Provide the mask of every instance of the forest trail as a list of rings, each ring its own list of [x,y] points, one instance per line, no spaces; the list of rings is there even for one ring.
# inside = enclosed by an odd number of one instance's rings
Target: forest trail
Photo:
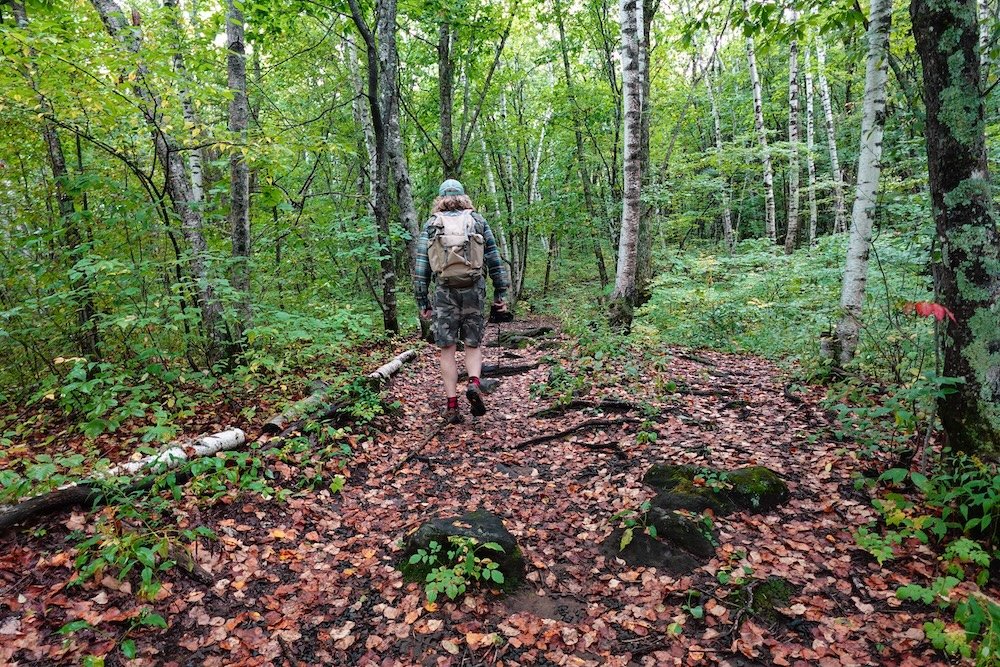
[[[462,398],[466,422],[445,427],[417,451],[438,422],[443,405],[435,351],[428,346],[392,380],[384,394],[402,405],[399,412],[377,418],[378,437],[359,444],[346,469],[343,490],[297,493],[285,503],[245,498],[188,515],[191,524],[209,526],[220,538],[196,557],[217,581],[210,588],[172,572],[152,607],[167,620],[167,631],[135,633],[139,664],[198,665],[528,665],[898,665],[943,664],[924,639],[921,627],[931,614],[894,598],[894,589],[909,580],[906,573],[879,566],[855,545],[851,530],[876,518],[868,497],[854,490],[852,475],[861,466],[850,445],[833,441],[816,389],[792,394],[777,367],[759,358],[673,349],[649,366],[627,354],[607,361],[582,399],[616,398],[656,406],[656,414],[606,415],[618,425],[583,431],[539,445],[518,447],[529,438],[556,432],[596,416],[577,409],[550,418],[535,414],[552,402],[532,397],[531,386],[547,382],[548,365],[505,379],[487,399],[488,415],[473,421]],[[715,520],[720,542],[714,559],[688,576],[673,577],[602,555],[600,544],[616,525],[611,516],[654,495],[640,480],[653,463],[689,463],[731,469],[758,463],[776,471],[790,484],[791,502],[766,515],[735,514]],[[5,566],[19,563],[34,573],[0,590],[0,635],[0,663],[32,664],[77,663],[81,655],[111,650],[115,636],[83,630],[66,639],[54,631],[74,618],[120,630],[135,616],[136,600],[112,577],[66,588],[72,557],[52,550],[52,536],[84,524],[84,514],[56,518],[46,539],[22,534],[0,541]],[[456,602],[427,603],[419,585],[405,583],[397,568],[403,538],[428,518],[463,514],[479,507],[499,514],[526,554],[528,577],[520,592],[508,598],[477,590]],[[770,620],[755,616],[741,597],[770,576],[781,576],[802,589]],[[501,361],[506,366],[555,358],[553,351],[533,346]],[[600,387],[601,379],[632,378],[626,386]],[[286,478],[303,472],[280,463],[273,470]],[[652,421],[656,441],[635,438]],[[498,348],[487,348],[486,362],[495,363]],[[679,636],[667,631],[674,622],[684,624]],[[124,664],[116,650],[105,664]],[[682,605],[702,607],[700,619]]]

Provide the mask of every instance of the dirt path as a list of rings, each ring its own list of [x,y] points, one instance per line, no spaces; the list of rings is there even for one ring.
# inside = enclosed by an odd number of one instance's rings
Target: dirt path
[[[428,348],[393,380],[387,393],[402,404],[401,413],[380,419],[378,437],[360,445],[343,490],[297,494],[284,503],[242,499],[189,518],[212,528],[221,539],[198,559],[218,580],[211,589],[172,575],[152,608],[166,619],[168,630],[134,632],[139,664],[202,665],[336,664],[341,665],[897,665],[944,664],[923,639],[924,610],[899,603],[892,593],[906,576],[880,567],[856,548],[850,531],[874,518],[868,499],[854,491],[852,473],[862,466],[847,445],[832,440],[814,391],[798,396],[786,390],[779,369],[761,359],[705,353],[686,359],[678,349],[646,360],[627,353],[592,370],[588,398],[616,397],[655,405],[655,442],[636,442],[640,420],[520,449],[518,443],[594,417],[576,410],[554,419],[530,416],[550,402],[531,397],[531,386],[547,381],[548,366],[503,380],[483,418],[444,428],[414,459],[404,462],[433,426],[443,407],[434,351]],[[601,555],[600,542],[615,528],[609,517],[654,495],[639,480],[650,465],[657,462],[698,464],[730,469],[750,464],[767,465],[789,481],[791,503],[768,515],[737,514],[715,522],[721,540],[714,560],[691,575],[675,578]],[[108,588],[121,587],[113,578],[65,589],[71,559],[65,552],[51,552],[52,535],[0,541],[2,567],[29,567],[28,579],[0,590],[0,641],[0,664],[74,664],[88,652],[111,651],[136,611],[134,597]],[[499,514],[523,547],[529,577],[520,594],[504,598],[485,592],[430,606],[417,585],[405,583],[395,567],[403,536],[429,518],[463,513],[480,507]],[[753,616],[739,597],[770,576],[782,576],[802,589],[773,621]],[[65,641],[53,631],[79,617],[104,629],[78,632]],[[533,347],[502,364],[535,362],[554,352]],[[123,664],[120,650],[113,650],[104,664]],[[694,618],[683,606],[702,608],[704,618]],[[718,572],[744,574],[725,584]],[[54,534],[79,517],[53,525]],[[680,635],[667,631],[675,623],[683,624]]]

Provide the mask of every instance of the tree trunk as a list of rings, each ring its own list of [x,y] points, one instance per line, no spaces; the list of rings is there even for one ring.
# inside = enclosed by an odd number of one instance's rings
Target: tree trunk
[[[366,94],[375,138],[374,215],[379,256],[381,295],[380,303],[385,331],[395,333],[399,331],[396,294],[396,277],[390,241],[389,217],[390,213],[389,173],[387,157],[385,111],[390,105],[390,97],[397,94],[395,71],[389,64],[395,50],[396,0],[379,0],[376,4],[375,34],[370,30],[361,13],[357,0],[349,0],[353,20],[365,42],[367,54],[367,83]]]
[[[805,57],[805,80],[806,100],[807,162],[809,210],[809,246],[816,244],[818,217],[816,194],[816,174],[814,153],[815,141],[813,84],[811,68],[811,50],[807,47]]]
[[[828,146],[833,180],[834,204],[834,233],[841,233],[846,231],[846,215],[843,176],[840,167],[831,98],[829,86],[825,71],[826,65],[825,50],[822,45],[817,45],[817,54],[819,66],[819,80],[821,99],[824,113]]]
[[[641,186],[646,187],[649,181],[649,125],[650,111],[649,96],[651,85],[649,65],[650,30],[654,11],[660,0],[655,0],[655,4],[649,0],[636,0],[636,17],[638,57],[638,74],[640,81],[640,126],[639,131],[640,151],[639,155]],[[653,276],[652,255],[652,238],[650,214],[650,208],[640,204],[636,275],[636,291],[635,306],[648,301],[651,295],[651,285]]]
[[[754,118],[755,126],[762,153],[766,216],[765,223],[765,229],[767,236],[772,242],[776,242],[776,211],[773,179],[773,169],[763,112],[761,82],[758,74],[754,42],[752,37],[747,36],[747,52],[754,103]],[[748,0],[744,0],[744,10],[749,12],[749,5]]]
[[[49,162],[56,188],[56,195],[65,243],[69,253],[69,261],[71,268],[80,259],[86,248],[76,217],[76,202],[68,188],[69,174],[64,152],[56,126],[49,119],[42,119],[42,137],[46,145]],[[78,278],[70,280],[73,292],[70,302],[75,312],[78,331],[76,337],[81,355],[91,361],[99,359],[99,338],[96,319],[96,309],[93,299],[93,292],[85,275],[81,271]],[[30,70],[25,69],[22,73],[28,84],[36,94],[41,109],[47,114],[52,114],[51,104],[41,91]],[[24,4],[20,2],[11,2],[12,13],[19,28],[24,29],[28,28],[28,20]],[[34,47],[29,51],[34,55]]]
[[[623,187],[624,193],[615,286],[611,296],[609,319],[612,326],[626,331],[630,329],[636,296],[636,278],[638,241],[641,210],[641,107],[642,83],[639,72],[638,17],[637,4],[643,0],[620,0],[622,45],[621,51],[623,89],[624,146],[623,165]]]
[[[172,10],[171,27],[177,36],[177,41],[173,60],[174,68],[179,80],[179,95],[181,99],[182,111],[185,121],[193,128],[200,126],[194,107],[190,92],[191,83],[188,76],[183,55],[185,51],[182,28],[177,5],[177,0],[164,0],[163,6]],[[200,202],[204,200],[204,176],[202,162],[202,150],[199,148],[188,151],[188,166],[190,171],[193,201]]]
[[[250,259],[251,255],[250,238],[250,202],[249,169],[242,147],[236,147],[230,154],[230,200],[229,223],[231,228],[233,265],[231,283],[237,295],[237,314],[235,343],[239,344],[242,340],[244,331],[253,326],[253,312],[250,288]],[[246,66],[244,20],[242,12],[236,7],[235,0],[226,0],[227,13],[226,17],[228,86],[232,95],[229,107],[229,130],[240,144],[246,145],[249,114],[246,87]]]
[[[439,34],[437,48],[438,64],[439,112],[440,134],[440,154],[444,178],[457,178],[461,175],[456,164],[454,148],[453,131],[453,104],[454,64],[451,55],[452,30],[449,23],[445,22],[439,26]]]
[[[387,110],[386,127],[386,147],[396,191],[396,198],[402,223],[410,238],[406,242],[407,259],[411,280],[415,273],[416,253],[416,244],[421,232],[412,193],[412,189],[400,125],[398,93],[394,93],[388,100],[389,106]],[[392,72],[386,76],[398,84],[398,53],[393,49],[391,65]]]
[[[910,7],[914,37],[923,68],[924,98],[927,110],[925,131],[932,205],[942,257],[934,272],[936,295],[955,317],[945,320],[943,375],[962,379],[955,392],[939,399],[939,413],[949,444],[956,450],[996,459],[1000,456],[1000,329],[997,325],[1000,306],[1000,234],[992,207],[985,141],[984,102],[981,92],[979,45],[975,0],[912,0]]]
[[[800,105],[798,79],[798,43],[794,39],[789,45],[789,113],[788,126],[789,148],[789,173],[788,177],[789,193],[787,207],[787,222],[784,248],[786,254],[792,254],[796,246],[799,223],[800,192],[799,185],[800,170],[799,149],[799,109]],[[791,11],[791,21],[793,26],[797,20],[797,12]]]
[[[207,338],[206,355],[210,365],[215,362],[223,340],[221,328],[222,310],[209,276],[206,242],[203,231],[203,221],[198,202],[194,198],[192,184],[185,173],[181,147],[175,139],[164,130],[161,124],[162,116],[160,100],[154,91],[147,86],[146,66],[141,64],[133,88],[147,125],[151,132],[155,153],[166,173],[165,189],[171,200],[175,214],[181,219],[182,232],[191,250],[190,269],[198,291],[203,325]],[[141,48],[140,32],[125,22],[125,14],[114,0],[91,0],[109,35],[120,43],[130,53],[137,54]]]
[[[365,110],[365,85],[361,75],[358,59],[357,47],[353,40],[347,39],[346,44],[348,67],[351,77],[354,94],[352,105],[352,111],[355,122],[362,130],[363,142],[359,148],[365,149],[363,155],[359,155],[362,164],[359,175],[358,192],[365,195],[368,206],[367,212],[374,215],[375,201],[374,180],[377,168],[376,163],[375,135],[370,114]]]
[[[723,231],[724,241],[728,252],[732,253],[735,243],[735,239],[732,220],[728,179],[725,178],[723,168],[723,143],[721,127],[721,119],[714,90],[712,77],[710,72],[714,64],[709,64],[705,74],[705,81],[710,103],[713,119],[716,150],[716,161],[720,179],[725,179],[725,184],[722,189],[723,207]]]
[[[840,302],[842,315],[837,327],[841,364],[845,365],[852,360],[858,345],[876,200],[877,188],[880,175],[885,117],[885,87],[887,76],[887,55],[891,22],[891,0],[872,0],[871,4],[864,98],[856,191]]]
[[[587,217],[587,226],[590,237],[602,288],[606,287],[609,281],[604,257],[599,238],[594,227],[594,221],[596,217],[596,210],[594,205],[589,172],[586,162],[586,156],[584,148],[581,112],[576,99],[571,74],[561,1],[556,0],[555,6],[560,38],[560,45],[564,69],[568,100],[573,114],[576,158],[583,191]]]

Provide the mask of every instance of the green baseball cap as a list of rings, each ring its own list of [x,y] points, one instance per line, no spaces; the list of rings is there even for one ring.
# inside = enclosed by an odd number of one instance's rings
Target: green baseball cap
[[[464,195],[465,191],[463,185],[458,180],[452,179],[446,179],[439,187],[439,196],[447,196]]]

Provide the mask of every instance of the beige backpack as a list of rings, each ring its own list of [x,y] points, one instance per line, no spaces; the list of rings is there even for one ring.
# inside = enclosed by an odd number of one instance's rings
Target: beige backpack
[[[484,257],[484,237],[475,230],[476,223],[468,209],[456,215],[435,214],[430,226],[438,229],[430,240],[428,247],[428,259],[430,267],[442,286],[471,286],[482,273]]]

